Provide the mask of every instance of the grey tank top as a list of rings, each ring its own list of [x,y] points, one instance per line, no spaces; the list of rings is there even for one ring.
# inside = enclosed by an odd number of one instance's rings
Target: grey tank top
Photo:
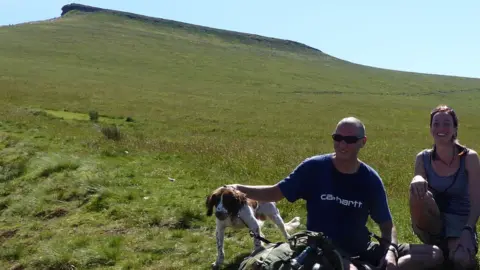
[[[431,162],[432,150],[424,150],[422,155],[428,183],[429,183],[429,189],[432,193],[441,212],[451,214],[463,216],[468,216],[470,211],[470,203],[468,187],[468,174],[465,168],[465,154],[461,156],[459,169],[453,175],[447,176],[439,176],[433,169]]]

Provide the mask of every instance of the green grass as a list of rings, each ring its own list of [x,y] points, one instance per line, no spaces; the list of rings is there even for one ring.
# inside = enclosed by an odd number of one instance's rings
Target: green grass
[[[407,195],[416,153],[432,144],[428,131],[429,111],[439,103],[447,103],[455,108],[460,117],[460,141],[477,150],[480,131],[477,122],[480,80],[476,79],[398,72],[352,64],[319,52],[304,50],[298,43],[269,48],[268,43],[244,41],[251,37],[245,35],[242,42],[223,32],[210,32],[162,23],[134,20],[111,14],[73,12],[56,20],[0,28],[0,51],[0,226],[0,269],[23,266],[29,269],[206,269],[215,258],[214,219],[205,217],[204,198],[217,186],[230,183],[271,184],[283,178],[307,156],[333,151],[329,136],[337,122],[345,116],[354,115],[365,121],[369,140],[360,157],[378,170],[384,180],[401,241],[418,242],[409,226]],[[253,246],[247,232],[228,230],[226,240],[226,264],[233,264]],[[279,206],[285,220],[299,215],[305,225],[305,211],[303,202],[292,204],[282,201]],[[100,129],[115,124],[122,135],[119,141],[107,140]],[[274,240],[282,240],[272,223],[267,223],[266,236]],[[96,111],[101,115],[98,122],[89,121],[89,111]],[[134,122],[125,121],[126,117],[134,118]]]

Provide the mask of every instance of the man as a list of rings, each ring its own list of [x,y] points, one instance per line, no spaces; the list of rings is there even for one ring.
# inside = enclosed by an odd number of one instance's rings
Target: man
[[[440,265],[444,259],[439,247],[426,245],[413,245],[403,244],[397,245],[396,233],[389,208],[385,189],[382,180],[376,171],[358,158],[359,152],[365,145],[367,141],[364,124],[358,119],[351,116],[340,120],[332,137],[334,141],[334,153],[314,156],[306,159],[287,177],[274,185],[268,186],[250,186],[235,184],[231,186],[247,194],[249,198],[264,201],[278,201],[284,198],[293,203],[299,199],[305,200],[307,209],[307,230],[322,232],[327,235],[346,258],[358,256],[360,260],[374,267],[386,267],[386,269],[423,269]],[[372,241],[366,224],[369,216],[377,223],[381,231],[381,237],[393,245],[386,245]],[[346,265],[351,269],[361,269],[350,263],[346,260]],[[396,244],[399,248],[395,249]]]

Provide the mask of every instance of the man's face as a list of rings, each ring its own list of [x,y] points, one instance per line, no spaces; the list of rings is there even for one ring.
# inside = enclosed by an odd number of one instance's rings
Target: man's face
[[[336,154],[336,158],[343,160],[349,160],[356,159],[360,148],[362,148],[366,141],[366,138],[359,138],[360,132],[359,128],[353,124],[346,123],[338,125],[333,136],[334,142],[334,149]]]

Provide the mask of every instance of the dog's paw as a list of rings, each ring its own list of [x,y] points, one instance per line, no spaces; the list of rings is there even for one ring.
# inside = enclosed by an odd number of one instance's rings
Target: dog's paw
[[[300,217],[296,217],[291,220],[291,221],[286,224],[285,225],[287,231],[291,231],[295,229],[300,226]]]
[[[212,270],[216,270],[220,269],[220,263],[216,262],[215,262],[211,264],[211,268]]]

